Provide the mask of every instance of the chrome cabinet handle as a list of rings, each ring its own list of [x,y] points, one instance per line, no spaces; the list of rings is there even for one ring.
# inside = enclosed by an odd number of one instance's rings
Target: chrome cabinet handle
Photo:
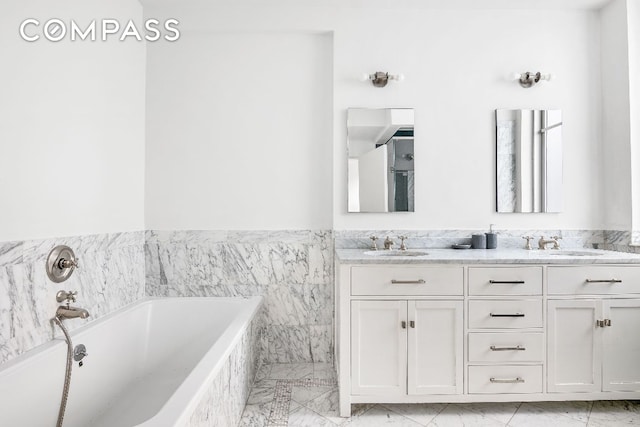
[[[493,280],[489,280],[489,283],[492,284],[525,284],[525,281],[523,280],[507,281]]]
[[[414,322],[413,320],[409,322],[409,325],[411,328],[415,328],[415,320]]]
[[[406,325],[406,321],[401,321],[401,325],[402,329],[406,329],[407,323]]]
[[[492,345],[490,348],[491,351],[524,351],[527,349],[526,348],[519,345],[515,347],[497,347]]]
[[[615,279],[586,279],[585,283],[622,283],[622,280],[613,278]]]
[[[492,313],[490,313],[490,317],[525,317],[525,315],[526,314],[522,313],[504,314]]]
[[[601,320],[596,320],[596,327],[610,327],[611,325],[611,319],[605,319]]]
[[[392,279],[391,282],[393,284],[424,284],[427,282],[426,281],[422,279],[414,280],[400,280]]]
[[[491,383],[524,383],[525,381],[523,378],[519,377],[517,377],[513,379],[500,379],[491,377],[490,380]]]

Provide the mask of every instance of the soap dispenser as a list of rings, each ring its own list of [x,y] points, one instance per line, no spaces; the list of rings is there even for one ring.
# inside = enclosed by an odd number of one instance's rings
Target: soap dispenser
[[[496,249],[497,247],[497,235],[498,234],[493,231],[494,224],[490,224],[490,228],[489,233],[485,233],[486,237],[486,248],[489,249]]]

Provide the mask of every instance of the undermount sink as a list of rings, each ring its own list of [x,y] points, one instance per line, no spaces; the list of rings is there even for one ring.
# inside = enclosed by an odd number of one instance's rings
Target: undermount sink
[[[601,253],[587,251],[569,250],[552,250],[548,252],[550,255],[563,256],[599,256],[604,255]]]
[[[409,257],[424,256],[428,255],[428,252],[417,250],[381,250],[375,251],[367,251],[363,253],[368,256],[389,257]]]

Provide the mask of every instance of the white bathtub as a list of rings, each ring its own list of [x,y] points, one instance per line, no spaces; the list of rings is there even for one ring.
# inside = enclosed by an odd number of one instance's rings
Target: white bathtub
[[[212,385],[235,348],[245,341],[252,321],[261,304],[261,297],[246,298],[156,298],[143,300],[78,329],[71,334],[73,345],[85,344],[88,354],[81,368],[74,362],[70,391],[64,423],[65,427],[181,426],[195,424],[192,417],[196,410],[216,412],[206,408],[205,395],[210,395]],[[26,427],[55,426],[64,380],[66,345],[62,337],[27,353],[0,367],[0,426],[17,426]],[[225,370],[230,376],[228,366]]]

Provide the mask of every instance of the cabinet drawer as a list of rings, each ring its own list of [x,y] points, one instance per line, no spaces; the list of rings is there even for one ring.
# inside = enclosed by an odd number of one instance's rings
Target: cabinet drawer
[[[469,267],[469,295],[542,295],[542,267],[538,266],[530,267]]]
[[[542,327],[542,300],[469,300],[469,328],[504,328],[508,329],[517,328],[537,328]]]
[[[351,267],[351,295],[463,295],[463,267],[427,267],[393,266],[375,267],[363,266]]]
[[[495,393],[542,393],[543,389],[542,382],[543,378],[541,365],[527,366],[469,366],[469,382],[468,390],[470,394]]]
[[[636,266],[623,266],[592,265],[588,266],[576,266],[548,267],[548,290],[549,294],[611,294],[640,293],[640,267]]]
[[[542,333],[530,332],[525,333],[469,333],[468,338],[468,359],[470,363],[477,362],[498,362],[502,363],[515,362],[543,362],[544,354],[544,338]]]

